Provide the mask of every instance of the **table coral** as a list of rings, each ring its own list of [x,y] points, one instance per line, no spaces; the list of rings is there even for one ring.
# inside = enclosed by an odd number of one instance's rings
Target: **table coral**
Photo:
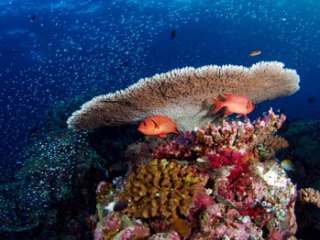
[[[67,120],[70,128],[81,130],[88,128],[97,128],[105,126],[115,126],[135,123],[155,114],[165,115],[171,118],[179,125],[179,129],[189,130],[195,127],[204,126],[211,120],[209,106],[212,104],[210,99],[224,93],[237,94],[248,97],[255,102],[260,102],[271,99],[292,94],[299,89],[299,77],[294,70],[284,68],[284,64],[279,62],[260,62],[253,65],[249,68],[241,66],[227,65],[222,66],[210,65],[198,68],[188,67],[177,69],[161,74],[157,74],[149,78],[142,79],[125,89],[104,95],[98,96],[87,102]]]

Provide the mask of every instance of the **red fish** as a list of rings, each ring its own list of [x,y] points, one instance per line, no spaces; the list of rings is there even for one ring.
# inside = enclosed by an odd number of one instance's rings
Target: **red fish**
[[[262,53],[261,50],[255,50],[251,52],[248,54],[248,56],[253,57],[261,54]]]
[[[236,112],[238,117],[243,116],[247,117],[247,113],[248,114],[254,110],[254,104],[251,100],[244,96],[235,95],[231,94],[223,94],[224,101],[221,101],[215,98],[212,98],[212,102],[213,101],[215,105],[215,109],[213,111],[214,114],[218,112],[221,108],[225,107],[226,109],[224,116],[227,116]]]
[[[154,115],[152,116],[147,118],[141,122],[138,128],[138,130],[142,133],[146,135],[162,137],[166,136],[169,133],[178,133],[178,129],[176,123],[174,122],[168,117],[161,115]]]

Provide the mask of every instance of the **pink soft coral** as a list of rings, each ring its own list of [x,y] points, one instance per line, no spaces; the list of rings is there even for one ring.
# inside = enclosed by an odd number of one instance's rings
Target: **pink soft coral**
[[[244,155],[243,155],[236,150],[235,150],[228,148],[219,148],[217,149],[216,149],[215,153],[209,154],[207,155],[208,161],[208,166],[212,168],[218,168],[222,166],[229,165],[238,165],[242,164],[243,159]]]

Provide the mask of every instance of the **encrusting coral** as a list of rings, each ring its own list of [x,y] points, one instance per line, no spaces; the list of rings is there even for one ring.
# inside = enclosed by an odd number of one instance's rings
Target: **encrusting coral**
[[[250,217],[241,215],[236,209],[232,209],[227,207],[221,203],[217,203],[207,208],[202,215],[201,222],[201,227],[202,231],[198,233],[193,239],[203,240],[208,239],[208,235],[212,239],[223,239],[226,235],[230,239],[262,239],[262,231],[256,226],[254,224]],[[216,229],[213,231],[211,230]]]
[[[260,62],[248,68],[241,66],[226,65],[222,66],[210,65],[197,68],[188,67],[174,70],[148,78],[142,79],[129,87],[127,89],[104,95],[98,96],[86,103],[68,119],[68,126],[73,129],[82,130],[88,128],[97,128],[105,126],[113,126],[136,123],[145,118],[157,114],[166,115],[175,121],[178,125],[180,129],[189,130],[195,127],[203,127],[211,120],[208,113],[212,104],[210,99],[224,93],[237,94],[246,96],[255,102],[260,102],[271,99],[292,94],[299,89],[299,77],[295,70],[285,69],[283,63],[277,62]]]
[[[314,205],[320,208],[320,192],[312,188],[303,188],[305,189],[300,189],[298,192],[298,198],[300,202],[305,203],[309,203]]]

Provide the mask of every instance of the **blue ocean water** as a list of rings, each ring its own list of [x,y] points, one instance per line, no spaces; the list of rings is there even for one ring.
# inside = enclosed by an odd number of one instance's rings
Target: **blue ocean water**
[[[301,78],[300,89],[295,95],[261,103],[256,111],[257,115],[271,106],[284,112],[288,119],[320,119],[320,113],[320,9],[320,1],[316,0],[196,0],[106,0],[67,0],[63,1],[29,0],[0,0],[0,138],[0,167],[7,170],[16,168],[26,159],[25,150],[33,133],[42,130],[48,120],[48,115],[53,108],[80,96],[87,100],[94,96],[122,89],[142,78],[173,69],[188,66],[197,67],[210,64],[222,65],[227,64],[250,66],[256,62],[276,60],[285,63],[286,67],[296,69]],[[260,55],[248,58],[248,53],[256,49],[263,51]]]
[[[0,147],[1,163],[13,164],[20,158],[29,134],[41,126],[45,112],[60,102],[64,102],[78,95],[95,95],[121,89],[144,77],[185,66],[200,66],[210,64],[235,64],[249,66],[258,61],[273,60],[284,62],[288,68],[296,69],[301,78],[301,90],[295,95],[263,104],[281,108],[289,118],[320,118],[319,101],[308,104],[308,98],[313,97],[317,98],[320,86],[319,80],[320,16],[318,11],[320,4],[317,0],[304,1],[300,0],[292,1],[279,0],[261,1],[234,0],[206,1],[137,1],[24,1],[1,1],[0,26],[0,80],[1,88],[0,107],[1,134]],[[248,58],[248,53],[255,49],[260,49],[262,54],[253,58]],[[170,34],[172,30],[176,30],[176,37],[171,39]]]

